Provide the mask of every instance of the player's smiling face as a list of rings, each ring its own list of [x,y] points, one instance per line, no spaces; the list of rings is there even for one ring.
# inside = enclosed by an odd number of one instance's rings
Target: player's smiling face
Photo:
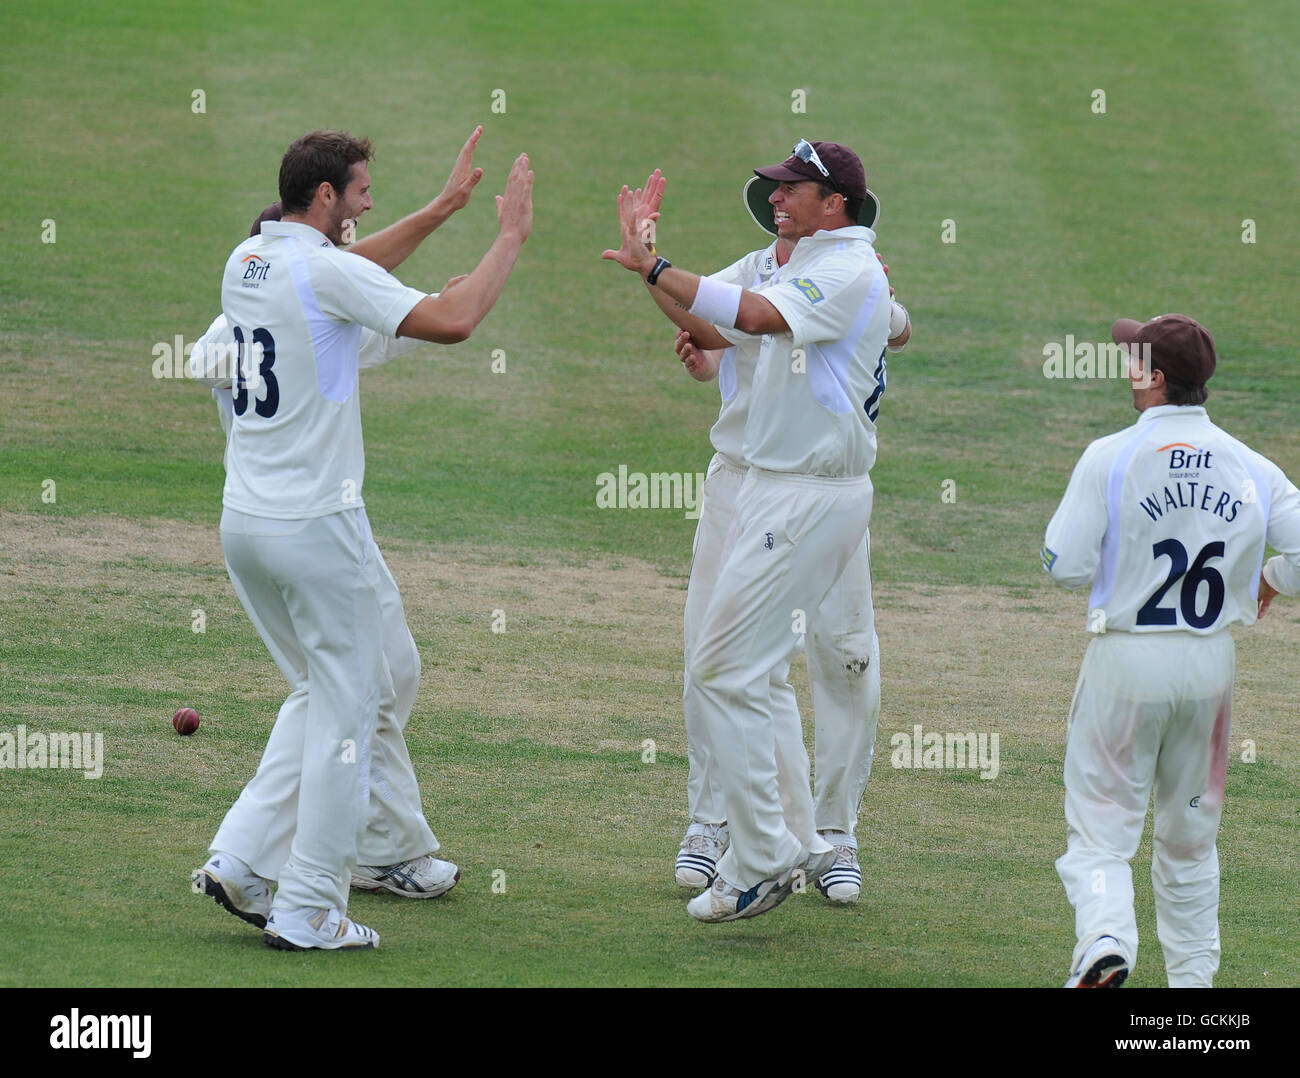
[[[345,222],[358,220],[361,214],[373,206],[370,194],[371,179],[366,161],[354,162],[350,167],[348,184],[342,194],[337,196],[331,210],[331,220],[330,229],[326,234],[327,238],[336,245],[342,245]]]
[[[819,184],[812,180],[799,182],[782,182],[768,199],[774,210],[775,223],[778,237],[794,241],[800,238],[811,236],[820,229],[827,227],[827,207],[834,194],[824,199],[819,195]]]

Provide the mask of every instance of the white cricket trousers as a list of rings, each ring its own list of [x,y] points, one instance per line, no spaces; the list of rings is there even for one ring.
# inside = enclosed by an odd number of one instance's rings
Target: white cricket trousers
[[[881,702],[879,645],[874,626],[868,535],[825,600],[807,619],[806,654],[815,721],[814,813],[816,830],[855,834],[858,810],[870,776]],[[694,542],[684,615],[684,707],[687,731],[689,770],[687,788],[688,808],[692,822],[723,823],[727,818],[721,786],[701,729],[695,695],[689,691],[689,671],[699,627],[717,581],[734,509],[747,469],[721,454],[715,454],[707,473]],[[791,710],[801,731],[796,696],[788,681],[788,661],[774,671],[770,682],[772,711]],[[790,728],[786,722],[776,724],[779,731]]]
[[[803,622],[816,611],[862,545],[870,519],[872,489],[869,477],[835,479],[768,472],[750,467],[740,486],[713,588],[689,648],[694,649],[686,672],[685,705],[691,739],[698,740],[715,762],[731,843],[718,868],[725,880],[743,890],[787,871],[827,845],[817,836],[809,779],[809,766],[796,707],[772,706],[772,678],[782,681]]]
[[[280,909],[328,907],[344,911],[369,795],[370,742],[376,726],[384,670],[380,563],[364,511],[359,508],[302,521],[266,520],[226,511],[222,519],[222,543],[230,576],[240,599],[292,688],[274,724],[258,769],[224,819],[210,847],[240,857],[260,876],[279,881],[273,906]]]
[[[1138,943],[1130,862],[1139,844],[1149,801],[1155,797],[1151,874],[1160,940],[1170,987],[1210,987],[1221,957],[1218,925],[1219,875],[1216,839],[1222,813],[1229,743],[1235,648],[1228,630],[1205,637],[1177,630],[1146,633],[1113,632],[1094,637],[1086,650],[1071,709],[1065,761],[1067,851],[1055,864],[1076,913],[1076,944],[1072,968],[1093,941],[1108,934],[1120,942],[1132,966],[1136,962]]]

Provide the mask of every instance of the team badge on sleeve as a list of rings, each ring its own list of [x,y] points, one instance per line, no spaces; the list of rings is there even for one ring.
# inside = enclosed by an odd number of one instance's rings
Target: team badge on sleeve
[[[1041,552],[1041,556],[1044,568],[1050,573],[1057,558],[1057,554],[1044,545]]]
[[[821,290],[810,279],[804,278],[798,278],[793,281],[794,286],[800,290],[809,300],[814,305],[825,298]]]

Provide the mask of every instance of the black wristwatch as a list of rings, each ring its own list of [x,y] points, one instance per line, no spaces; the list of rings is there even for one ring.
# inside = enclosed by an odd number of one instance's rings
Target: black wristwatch
[[[661,256],[657,256],[654,267],[646,278],[648,284],[652,286],[656,285],[660,275],[664,269],[671,267],[671,262]]]

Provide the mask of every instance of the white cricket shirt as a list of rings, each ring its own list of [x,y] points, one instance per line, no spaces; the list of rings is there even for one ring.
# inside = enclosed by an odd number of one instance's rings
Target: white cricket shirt
[[[195,344],[187,360],[188,376],[211,388],[213,397],[217,404],[223,432],[229,437],[233,424],[233,370],[238,347],[224,312],[216,318]],[[408,353],[425,343],[417,338],[386,337],[369,329],[363,329],[360,337],[358,369],[364,370],[379,366]]]
[[[876,458],[876,419],[886,380],[886,346],[891,309],[887,278],[874,253],[874,232],[860,225],[801,237],[786,264],[758,283],[738,282],[771,302],[782,314],[791,332],[754,336],[729,327],[716,327],[728,342],[757,348],[740,458],[754,466],[771,471],[846,478],[866,476]]]
[[[744,438],[754,371],[763,338],[750,336],[725,350],[719,360],[717,380],[722,402],[718,418],[709,432],[713,448],[743,468],[747,463],[744,457]],[[712,279],[755,291],[772,277],[778,269],[775,242],[766,249],[750,253],[728,267],[712,275]]]
[[[1076,466],[1064,497],[1048,527],[1042,556],[1044,566],[1056,582],[1075,589],[1092,583],[1088,631],[1183,631],[1207,635],[1234,623],[1251,624],[1256,620],[1258,582],[1266,541],[1281,552],[1275,587],[1288,595],[1300,590],[1300,493],[1277,466],[1210,422],[1204,407],[1164,405],[1145,409],[1132,427],[1091,443]]]
[[[243,355],[233,389],[234,418],[228,450],[224,506],[250,515],[283,519],[313,518],[363,505],[364,458],[358,390],[359,350],[364,327],[393,338],[400,323],[425,294],[407,287],[372,261],[335,248],[320,232],[302,222],[264,222],[261,234],[242,243],[231,255],[223,272],[222,309]]]

